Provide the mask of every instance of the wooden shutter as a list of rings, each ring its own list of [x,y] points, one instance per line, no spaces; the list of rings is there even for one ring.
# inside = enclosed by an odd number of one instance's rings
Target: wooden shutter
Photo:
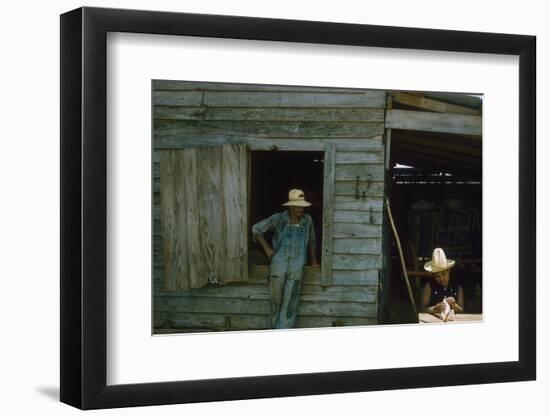
[[[325,148],[324,163],[324,179],[323,202],[323,228],[322,249],[321,272],[320,282],[322,286],[329,286],[332,282],[332,269],[333,231],[334,209],[335,167],[335,145],[331,144],[327,144]]]
[[[218,284],[248,280],[248,254],[247,245],[248,213],[247,194],[248,156],[246,145],[236,144],[228,144],[223,146],[190,148],[179,150],[164,150],[160,151],[161,214],[164,278],[165,291],[171,292],[203,287],[209,283]]]

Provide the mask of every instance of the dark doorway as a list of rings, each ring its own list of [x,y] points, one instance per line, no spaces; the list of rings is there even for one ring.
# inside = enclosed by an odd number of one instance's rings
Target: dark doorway
[[[323,164],[324,152],[302,151],[252,151],[251,155],[250,214],[250,225],[285,209],[282,204],[288,201],[288,193],[290,189],[296,188],[304,191],[306,200],[312,203],[311,207],[306,208],[306,212],[310,214],[313,220],[317,239],[317,258],[320,263],[321,258],[323,197],[323,185],[324,171]],[[250,239],[250,264],[268,264],[268,261],[260,247]],[[271,242],[271,236],[266,236],[268,238]]]

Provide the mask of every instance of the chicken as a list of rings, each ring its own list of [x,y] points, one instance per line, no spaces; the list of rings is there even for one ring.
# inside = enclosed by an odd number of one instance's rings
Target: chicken
[[[446,296],[442,302],[444,305],[444,307],[443,311],[433,314],[444,322],[450,321],[454,321],[454,317],[455,313],[446,300]]]

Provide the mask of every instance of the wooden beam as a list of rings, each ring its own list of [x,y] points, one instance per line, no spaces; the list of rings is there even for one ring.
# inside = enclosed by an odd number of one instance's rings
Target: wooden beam
[[[469,163],[475,165],[481,166],[482,162],[481,156],[477,156],[466,155],[454,152],[451,150],[446,150],[438,149],[422,145],[422,144],[407,142],[395,142],[393,146],[397,149],[401,149],[404,151],[408,151],[417,152],[439,158],[444,162],[445,160],[449,160]]]
[[[479,94],[471,95],[467,93],[459,93],[437,92],[424,92],[421,94],[431,99],[441,100],[450,103],[469,107],[474,108],[481,108],[482,104],[481,95]]]
[[[448,103],[423,96],[415,95],[404,93],[395,93],[393,96],[393,101],[397,103],[430,111],[453,114],[476,115],[482,115],[480,110]]]
[[[435,132],[422,131],[402,130],[403,129],[393,132],[397,135],[403,135],[419,137],[439,141],[443,141],[455,144],[469,146],[481,146],[482,138],[478,135],[470,135],[458,134]]]
[[[476,146],[467,146],[472,142],[468,141],[463,144],[458,144],[453,141],[449,141],[443,136],[440,138],[425,137],[420,134],[415,134],[412,132],[395,131],[394,134],[394,141],[397,143],[407,143],[419,146],[443,150],[450,152],[473,156],[480,158],[482,154],[481,142],[477,142]]]
[[[386,118],[385,127],[388,128],[410,130],[436,132],[475,135],[481,136],[482,132],[482,120],[481,116],[449,114],[390,109],[386,113]]]

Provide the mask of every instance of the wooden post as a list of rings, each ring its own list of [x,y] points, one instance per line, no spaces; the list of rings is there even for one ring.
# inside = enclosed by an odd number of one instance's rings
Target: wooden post
[[[390,206],[389,200],[390,199],[386,198],[386,206],[389,218],[396,241],[400,258],[402,270],[406,284],[409,296],[416,320],[418,321],[418,315],[414,298],[410,284],[406,267],[403,253],[399,236],[398,235],[393,219]]]
[[[324,161],[324,176],[323,207],[323,227],[322,248],[321,271],[321,285],[325,287],[331,285],[332,281],[332,259],[334,208],[335,157],[337,147],[333,144],[327,144],[325,148]]]

